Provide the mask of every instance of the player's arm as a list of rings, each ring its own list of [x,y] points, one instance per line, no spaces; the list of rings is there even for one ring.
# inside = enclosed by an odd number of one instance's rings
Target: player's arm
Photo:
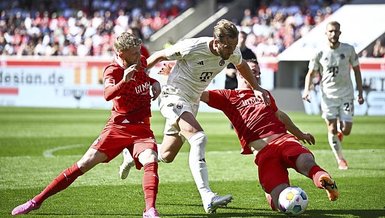
[[[316,74],[318,71],[310,69],[306,75],[305,80],[304,91],[302,97],[302,99],[307,101],[310,102],[310,96],[309,96],[311,88],[311,83],[312,79]]]
[[[362,79],[361,75],[360,66],[358,65],[356,66],[354,66],[353,69],[355,77],[356,85],[358,92],[358,99],[357,99],[359,104],[363,104],[364,102],[363,94]]]
[[[300,140],[307,143],[311,145],[315,144],[315,140],[314,136],[309,133],[305,133],[300,130],[293,122],[287,114],[282,111],[278,110],[277,110],[275,114],[278,119],[285,125],[286,129]]]
[[[269,105],[270,103],[269,95],[267,91],[259,86],[258,82],[255,76],[252,72],[245,60],[241,60],[243,61],[238,65],[236,67],[242,76],[250,85],[255,91],[254,92],[257,98],[258,99],[262,100],[265,104]]]
[[[161,92],[161,88],[160,84],[156,79],[150,78],[151,87],[152,95],[152,100],[154,100],[159,96]]]
[[[147,57],[147,67],[148,69],[151,68],[159,62],[166,60],[168,60],[166,55],[165,50],[159,50],[161,51],[157,51],[152,54],[148,59]]]
[[[200,100],[206,103],[210,102],[209,101],[209,92],[207,91],[203,91],[202,96],[201,94]]]
[[[123,89],[123,87],[131,81],[133,76],[138,69],[137,70],[138,65],[137,64],[133,64],[126,69],[125,68],[123,76],[122,78],[118,78],[116,74],[115,72],[114,74],[114,68],[110,67],[106,68],[104,74],[104,96],[107,101],[108,101],[120,95],[120,94]]]

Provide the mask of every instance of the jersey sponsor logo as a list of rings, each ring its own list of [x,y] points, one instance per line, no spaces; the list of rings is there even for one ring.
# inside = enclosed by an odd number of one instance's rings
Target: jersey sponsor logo
[[[209,80],[213,74],[213,72],[202,72],[200,77],[199,78],[201,82],[207,82],[207,80]]]
[[[139,85],[135,87],[135,90],[136,94],[140,94],[143,95],[147,93],[148,93],[150,85],[150,82],[146,82],[144,83]]]

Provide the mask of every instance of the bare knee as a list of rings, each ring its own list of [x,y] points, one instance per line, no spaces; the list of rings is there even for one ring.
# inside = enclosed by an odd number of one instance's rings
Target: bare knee
[[[141,164],[144,165],[148,163],[157,162],[157,153],[153,150],[151,149],[147,149],[145,150],[139,154],[139,157],[138,157]]]

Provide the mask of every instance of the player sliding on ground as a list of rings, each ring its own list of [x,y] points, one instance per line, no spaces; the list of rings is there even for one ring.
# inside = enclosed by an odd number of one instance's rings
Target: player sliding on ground
[[[33,210],[39,209],[43,202],[49,197],[65,189],[72,184],[75,180],[98,164],[104,162],[108,162],[117,156],[124,148],[128,148],[133,156],[137,169],[144,168],[143,183],[143,189],[145,201],[145,209],[143,213],[143,217],[154,218],[160,217],[155,206],[159,182],[158,173],[157,148],[152,130],[150,128],[149,119],[151,115],[150,104],[151,98],[156,99],[160,92],[160,84],[155,80],[149,77],[144,70],[146,63],[146,59],[140,55],[140,50],[141,40],[130,33],[125,32],[118,36],[114,44],[115,56],[115,61],[104,69],[104,83],[105,87],[104,94],[106,101],[113,100],[113,106],[111,116],[101,134],[94,142],[82,158],[60,174],[40,193],[25,203],[13,209],[12,215],[26,214]],[[149,95],[152,88],[153,96]]]
[[[291,120],[288,115],[278,109],[275,103],[274,97],[270,94],[270,105],[265,104],[256,98],[248,82],[238,72],[238,89],[234,90],[216,90],[204,91],[201,97],[201,101],[206,102],[209,106],[223,111],[232,123],[240,141],[242,149],[241,153],[245,155],[254,153],[255,157],[254,163],[258,166],[259,181],[266,195],[266,197],[272,209],[277,210],[279,194],[283,190],[290,185],[288,174],[288,168],[292,168],[307,177],[313,180],[316,187],[326,190],[329,200],[334,201],[338,198],[339,194],[335,181],[331,177],[326,171],[316,164],[314,157],[310,150],[302,145],[299,140],[303,141],[309,144],[315,144],[315,139],[311,134],[302,132]],[[257,60],[249,60],[248,63],[253,72],[255,77],[260,81],[260,72]],[[294,135],[286,133],[288,131]]]

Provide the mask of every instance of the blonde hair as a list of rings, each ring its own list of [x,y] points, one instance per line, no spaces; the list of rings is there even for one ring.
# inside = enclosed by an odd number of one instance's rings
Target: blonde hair
[[[225,19],[221,19],[221,20],[217,22],[216,26],[214,26],[214,28],[213,35],[215,39],[217,39],[222,42],[222,39],[226,37],[233,38],[238,38],[239,31],[238,30],[235,24]]]
[[[124,51],[130,49],[130,48],[140,46],[142,42],[140,38],[137,37],[131,33],[127,32],[123,32],[123,33],[119,35],[116,39],[114,43],[114,49],[117,51]]]

